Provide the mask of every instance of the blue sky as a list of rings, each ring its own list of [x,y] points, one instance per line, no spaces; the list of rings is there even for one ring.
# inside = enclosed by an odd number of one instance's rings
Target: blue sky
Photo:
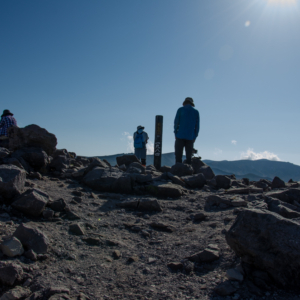
[[[164,115],[163,152],[174,152],[173,122],[177,110],[186,96],[193,97],[201,118],[200,133],[195,145],[203,159],[226,160],[268,158],[291,162],[300,165],[299,149],[300,105],[299,97],[300,87],[300,4],[299,0],[213,0],[209,1],[195,0],[88,0],[44,0],[14,0],[0,2],[0,110],[9,109],[14,113],[20,127],[36,123],[58,137],[58,148],[64,148],[85,156],[106,155],[127,152],[131,150],[131,136],[138,125],[143,125],[150,136],[150,147],[154,140],[155,115]]]

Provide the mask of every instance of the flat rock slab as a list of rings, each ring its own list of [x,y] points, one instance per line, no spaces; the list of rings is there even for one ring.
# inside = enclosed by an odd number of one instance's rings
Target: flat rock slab
[[[146,186],[146,191],[150,193],[152,195],[156,196],[160,198],[172,198],[174,199],[179,198],[182,196],[183,192],[183,190],[181,186],[173,184],[164,184],[156,183],[158,184],[154,184]]]
[[[42,254],[47,253],[49,245],[49,241],[46,235],[43,233],[38,229],[22,223],[16,230],[13,235],[14,236],[21,241],[21,242],[25,248],[30,249],[31,249],[38,254]]]
[[[2,197],[10,199],[16,196],[18,196],[23,192],[25,184],[26,177],[26,173],[24,170],[17,167],[13,165],[0,165],[0,193]]]

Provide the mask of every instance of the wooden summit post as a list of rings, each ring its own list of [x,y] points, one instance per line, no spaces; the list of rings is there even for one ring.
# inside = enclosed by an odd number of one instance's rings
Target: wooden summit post
[[[154,153],[154,165],[157,170],[159,170],[161,167],[161,163],[162,147],[162,143],[163,125],[163,116],[158,115],[156,116],[155,129],[155,134]]]

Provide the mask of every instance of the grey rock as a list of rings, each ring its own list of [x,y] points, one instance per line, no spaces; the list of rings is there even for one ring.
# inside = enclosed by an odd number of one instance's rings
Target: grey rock
[[[271,211],[276,213],[284,217],[289,219],[298,218],[300,217],[300,208],[288,203],[283,202],[277,199],[274,199],[270,197],[266,197],[266,199],[265,200],[268,205],[268,209]]]
[[[201,189],[206,184],[206,180],[203,174],[201,173],[197,174],[188,176],[182,176],[181,179],[191,188],[197,188]]]
[[[69,160],[66,156],[60,155],[58,155],[52,160],[49,166],[53,169],[59,172],[60,172],[64,169],[65,169],[69,168],[69,164],[70,164]]]
[[[24,147],[39,147],[43,149],[49,156],[56,150],[57,140],[54,134],[49,133],[48,131],[42,128],[37,125],[29,125],[23,128],[15,127],[11,127],[8,129],[9,141],[9,149],[15,150]]]
[[[241,257],[242,261],[252,266],[257,269],[267,272],[270,277],[279,285],[285,287],[295,287],[300,285],[300,247],[299,243],[300,235],[300,227],[299,223],[293,221],[282,217],[278,214],[267,211],[245,209],[238,214],[234,223],[230,229],[226,234],[226,241],[236,254]]]
[[[233,286],[230,282],[231,281],[225,281],[216,286],[214,290],[219,296],[227,296],[231,295],[237,291],[237,288]]]
[[[13,257],[21,255],[25,252],[21,243],[17,238],[13,237],[9,239],[4,241],[0,244],[0,248],[2,252],[6,255],[10,257]]]
[[[31,249],[27,251],[24,253],[24,255],[25,257],[33,261],[37,261],[37,254]]]
[[[158,212],[162,211],[162,208],[160,204],[157,199],[151,198],[141,198],[139,201],[138,209],[141,210],[154,211],[158,211]]]
[[[187,258],[190,260],[196,262],[212,262],[218,259],[219,259],[220,255],[219,253],[219,249],[215,247],[207,247],[207,248],[200,252],[194,254]]]
[[[41,215],[46,206],[50,199],[49,195],[42,191],[38,189],[30,189],[25,192],[16,200],[12,203],[12,207],[24,213],[25,214],[37,217]]]
[[[120,166],[124,164],[127,168],[131,163],[135,162],[139,163],[140,162],[136,156],[135,155],[131,155],[127,154],[127,155],[120,156],[116,158],[117,162],[118,165]]]
[[[23,148],[17,150],[10,155],[14,158],[17,158],[21,163],[23,158],[34,170],[39,170],[46,166],[48,164],[49,160],[47,153],[41,148],[39,147],[21,147]],[[28,166],[27,168],[25,164],[23,167],[28,171]]]
[[[12,286],[14,285],[16,281],[18,281],[22,280],[23,276],[23,270],[21,266],[17,264],[12,262],[0,261],[0,283],[4,284],[5,285]]]
[[[0,165],[0,193],[2,197],[10,199],[21,194],[24,189],[26,177],[26,172],[23,170],[13,165]]]
[[[178,163],[177,163],[171,167],[170,173],[172,173],[174,175],[181,177],[189,175],[192,175],[194,172],[194,170],[192,166],[188,164]]]
[[[51,209],[45,209],[42,214],[43,218],[48,219],[52,219],[54,216],[54,211]]]
[[[7,149],[2,147],[0,147],[0,158],[3,158],[9,155],[10,153],[11,152]]]
[[[183,187],[186,187],[186,185],[184,181],[177,176],[172,174],[171,172],[167,172],[166,175],[167,173],[168,178],[172,180],[173,183],[179,185]]]
[[[16,158],[7,157],[7,158],[2,159],[2,163],[5,164],[10,165],[14,165],[19,168],[21,169],[25,169],[24,168],[20,161]]]
[[[215,177],[215,175],[213,171],[210,166],[204,165],[206,166],[202,166],[197,172],[198,173],[202,173],[204,176],[206,180],[210,180]]]
[[[14,233],[13,236],[20,240],[23,246],[28,249],[32,249],[34,251],[38,254],[42,254],[47,253],[49,245],[49,241],[46,235],[43,233],[38,229],[30,226],[30,225],[21,223],[18,227]]]
[[[195,174],[196,174],[200,173],[200,169],[205,166],[207,165],[205,163],[201,161],[202,160],[196,157],[193,157],[192,160],[192,164],[191,164]]]
[[[84,225],[85,224],[80,223],[77,223],[69,225],[69,231],[74,234],[77,235],[83,235],[85,234]]]
[[[268,197],[270,197],[278,199],[284,202],[286,202],[295,205],[295,203],[298,207],[300,196],[300,189],[294,188],[289,188],[291,189],[287,189],[278,191],[272,191],[265,194]]]
[[[208,218],[208,215],[204,213],[200,212],[200,213],[195,214],[193,218],[195,222],[199,222],[204,220]]]
[[[215,177],[217,188],[229,189],[231,186],[231,181],[230,177],[223,175],[219,175],[215,176]]]
[[[161,222],[151,222],[149,225],[155,229],[168,232],[172,232],[176,230],[176,228],[171,225]]]
[[[135,181],[138,183],[144,183],[152,181],[152,175],[150,174],[139,174],[135,176]]]
[[[129,168],[136,168],[140,170],[142,174],[145,174],[146,168],[139,162],[135,162],[131,163],[128,167]]]
[[[244,278],[242,274],[236,269],[229,269],[226,271],[226,275],[229,280],[234,280],[242,282]]]
[[[271,187],[273,189],[282,188],[286,187],[286,185],[284,181],[279,178],[280,177],[275,176],[272,182]]]
[[[67,205],[66,201],[62,198],[59,199],[52,202],[50,202],[48,206],[54,211],[57,212],[61,212],[65,210],[67,206]]]
[[[169,183],[167,184],[163,184],[159,182],[155,182],[155,183],[149,185],[145,188],[148,193],[157,197],[164,198],[179,198],[182,196],[183,192],[183,191],[182,187],[174,184]]]
[[[8,291],[1,296],[0,300],[18,300],[23,299],[26,297],[27,297],[33,293],[29,290],[31,289],[24,288],[20,286],[16,286],[16,287]]]

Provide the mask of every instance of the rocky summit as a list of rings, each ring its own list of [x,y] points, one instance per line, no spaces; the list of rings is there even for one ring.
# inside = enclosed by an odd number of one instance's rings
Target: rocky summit
[[[300,294],[300,183],[292,180],[285,182],[277,176],[271,181],[264,179],[251,182],[248,178],[236,179],[235,175],[215,175],[212,169],[198,158],[193,158],[192,165],[182,164],[163,166],[159,171],[152,165],[143,167],[134,155],[123,155],[117,158],[118,164],[113,166],[107,161],[94,157],[84,157],[63,149],[56,149],[56,136],[36,125],[31,125],[24,128],[13,128],[9,130],[9,143],[0,149],[0,299],[52,300],[65,299],[220,299],[255,299],[297,300]]]

